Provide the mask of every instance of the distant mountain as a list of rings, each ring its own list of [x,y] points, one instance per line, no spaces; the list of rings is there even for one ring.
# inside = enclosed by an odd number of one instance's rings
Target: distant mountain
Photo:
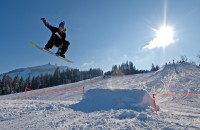
[[[61,66],[53,65],[49,63],[50,64],[47,64],[39,66],[32,67],[22,68],[17,69],[10,71],[6,73],[5,74],[11,77],[12,78],[13,78],[18,75],[20,77],[22,76],[25,80],[28,76],[32,77],[35,77],[40,75],[43,74],[43,75],[46,74],[53,74],[57,67],[60,67],[58,68],[62,71],[68,69],[66,68],[70,68],[66,66]],[[0,77],[1,80],[3,78],[3,74],[1,74]]]

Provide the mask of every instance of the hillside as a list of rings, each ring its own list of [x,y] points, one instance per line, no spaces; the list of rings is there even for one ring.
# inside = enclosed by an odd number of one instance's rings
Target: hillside
[[[120,76],[104,78],[100,77],[71,84],[57,86],[33,91],[29,91],[26,93],[21,93],[3,96],[0,96],[0,128],[5,130],[16,129],[87,129],[132,129],[160,129],[164,130],[173,129],[189,129],[193,130],[200,129],[200,68],[194,65],[187,63],[176,64],[166,65],[157,71],[149,73],[125,76]],[[155,94],[156,103],[159,111],[155,113],[152,98],[152,94]],[[145,101],[146,104],[143,110],[140,104]],[[143,100],[146,96],[150,100]],[[84,88],[84,97],[83,94],[83,86]]]
[[[6,75],[11,77],[12,78],[16,77],[14,76],[23,77],[25,80],[28,76],[32,77],[35,77],[46,74],[53,74],[55,72],[56,68],[58,68],[62,71],[63,70],[65,70],[70,67],[64,66],[51,65],[49,62],[49,64],[37,66],[33,67],[21,68],[10,71],[4,74],[6,74]],[[1,80],[3,77],[3,75],[1,75],[0,78]]]

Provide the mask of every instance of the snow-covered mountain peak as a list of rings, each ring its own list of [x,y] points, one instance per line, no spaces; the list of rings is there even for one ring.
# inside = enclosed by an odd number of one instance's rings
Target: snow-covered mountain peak
[[[62,71],[70,67],[65,66],[61,66],[53,65],[49,63],[47,64],[33,67],[21,68],[10,71],[8,73],[4,73],[7,75],[11,77],[12,78],[16,77],[14,76],[23,77],[25,80],[28,76],[33,77],[40,76],[41,74],[45,75],[43,74],[53,74],[56,69],[57,68],[58,68]],[[2,76],[1,74],[0,79],[2,79],[3,74]]]

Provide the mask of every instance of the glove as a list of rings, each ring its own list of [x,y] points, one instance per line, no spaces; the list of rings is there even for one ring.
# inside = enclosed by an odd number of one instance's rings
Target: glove
[[[41,18],[42,21],[46,21],[46,19],[45,18]]]
[[[45,18],[41,18],[41,19],[45,24],[46,20]]]
[[[41,18],[41,19],[45,25],[46,26],[47,26],[48,28],[49,24],[46,20],[45,18]]]

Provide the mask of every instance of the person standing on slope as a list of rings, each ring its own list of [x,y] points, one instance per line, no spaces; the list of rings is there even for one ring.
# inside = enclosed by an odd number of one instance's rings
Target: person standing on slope
[[[47,22],[45,18],[41,18],[41,19],[46,27],[49,28],[52,33],[52,34],[48,42],[45,46],[44,49],[48,51],[55,45],[58,49],[58,52],[57,50],[56,55],[60,56],[64,58],[65,58],[65,54],[68,49],[69,44],[70,45],[69,41],[65,40],[66,38],[66,30],[65,23],[64,21],[60,22],[59,27],[55,27],[51,25]]]

